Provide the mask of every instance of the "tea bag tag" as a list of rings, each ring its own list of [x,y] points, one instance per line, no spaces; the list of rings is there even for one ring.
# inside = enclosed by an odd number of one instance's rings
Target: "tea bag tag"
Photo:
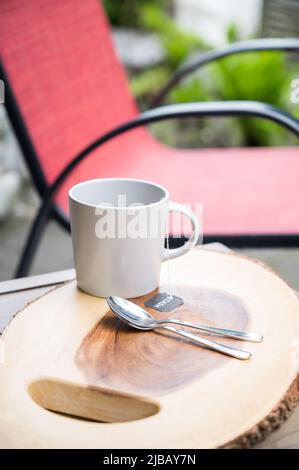
[[[144,304],[146,306],[154,309],[160,312],[169,312],[173,310],[182,305],[184,304],[183,299],[177,296],[169,294],[165,292],[163,293],[159,293],[157,294],[153,297],[145,301]]]

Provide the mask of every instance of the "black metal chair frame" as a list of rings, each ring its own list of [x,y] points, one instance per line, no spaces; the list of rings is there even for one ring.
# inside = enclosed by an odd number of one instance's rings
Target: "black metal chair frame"
[[[70,224],[68,218],[53,201],[55,195],[67,177],[79,163],[97,148],[119,135],[138,127],[155,122],[171,119],[193,117],[198,118],[236,116],[263,118],[274,122],[286,128],[299,137],[299,120],[287,113],[268,104],[251,101],[236,101],[193,103],[163,106],[156,108],[152,108],[138,115],[135,119],[131,120],[103,135],[87,146],[67,164],[51,185],[48,184],[39,162],[38,157],[15,99],[3,66],[0,62],[0,73],[5,85],[5,104],[9,118],[22,150],[34,183],[43,201],[33,222],[18,265],[15,276],[20,277],[27,275],[31,265],[34,254],[46,223],[51,217],[56,219],[65,229],[70,230]],[[248,52],[273,50],[288,51],[299,50],[299,39],[261,39],[236,43],[217,51],[207,52],[196,57],[179,70],[164,87],[154,100],[152,106],[160,104],[170,89],[190,73],[215,60],[235,54]],[[299,234],[255,235],[235,235],[227,236],[212,234],[204,237],[204,242],[219,241],[233,247],[295,247],[299,246]],[[172,245],[177,244],[177,239],[172,238]]]

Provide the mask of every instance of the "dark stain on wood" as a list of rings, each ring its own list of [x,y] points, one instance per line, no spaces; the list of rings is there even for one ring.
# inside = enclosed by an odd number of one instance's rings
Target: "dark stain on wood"
[[[109,310],[102,320],[93,328],[83,340],[77,352],[75,361],[89,383],[93,385],[141,394],[159,395],[173,391],[200,377],[233,359],[207,349],[202,348],[170,332],[159,330],[144,332],[132,329],[122,322]],[[218,290],[201,289],[189,287],[181,287],[175,289],[173,293],[183,298],[185,303],[173,312],[161,313],[149,308],[145,308],[159,319],[172,317],[226,328],[245,330],[248,323],[248,314],[245,306],[240,299],[226,292]],[[154,295],[157,291],[133,301],[144,307],[143,303],[148,298]],[[213,339],[224,343],[229,341],[219,336],[208,336]],[[230,344],[234,344],[241,348],[243,343],[237,341],[229,340]],[[205,334],[195,330],[188,330],[205,337]],[[162,286],[160,292],[165,291]]]

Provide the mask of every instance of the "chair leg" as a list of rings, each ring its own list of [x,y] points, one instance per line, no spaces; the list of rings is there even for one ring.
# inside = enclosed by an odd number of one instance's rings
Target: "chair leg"
[[[20,260],[15,271],[14,278],[24,277],[27,276],[32,263],[35,252],[46,224],[48,220],[48,211],[45,211],[43,205],[38,212],[31,226],[30,231],[23,249]]]

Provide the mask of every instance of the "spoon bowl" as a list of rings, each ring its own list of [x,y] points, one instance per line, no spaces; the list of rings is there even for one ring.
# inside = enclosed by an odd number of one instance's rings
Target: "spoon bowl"
[[[112,296],[107,299],[108,306],[119,316],[120,320],[121,319],[128,324],[133,327],[144,330],[148,330],[154,328],[157,322],[153,316],[148,312],[134,303],[120,297]]]

